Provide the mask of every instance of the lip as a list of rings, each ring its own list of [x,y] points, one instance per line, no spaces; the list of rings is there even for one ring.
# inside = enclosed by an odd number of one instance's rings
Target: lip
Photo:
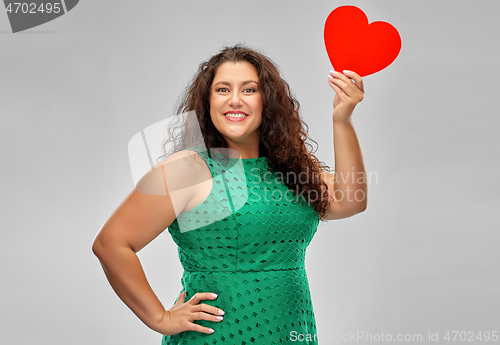
[[[248,116],[247,116],[240,118],[235,117],[237,118],[235,118],[224,116],[224,118],[230,121],[236,122],[240,122],[245,120]]]
[[[249,115],[244,112],[240,111],[235,111],[231,110],[224,113],[224,117],[228,120],[234,122],[240,122],[245,120],[248,116]],[[245,117],[239,118],[233,118],[225,116],[225,115],[229,113],[242,114],[246,115]]]

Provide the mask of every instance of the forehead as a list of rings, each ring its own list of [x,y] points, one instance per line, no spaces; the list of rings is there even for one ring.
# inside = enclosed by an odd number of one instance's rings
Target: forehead
[[[218,67],[214,77],[213,83],[217,83],[219,81],[233,81],[235,82],[243,80],[253,80],[258,81],[258,76],[256,68],[253,65],[246,61],[242,61],[234,62],[229,61],[223,63]]]

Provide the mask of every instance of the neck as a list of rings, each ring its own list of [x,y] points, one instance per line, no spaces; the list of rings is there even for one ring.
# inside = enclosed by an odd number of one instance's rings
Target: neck
[[[228,146],[228,148],[238,151],[242,159],[259,158],[259,141],[245,142],[236,142],[229,140],[226,139]]]

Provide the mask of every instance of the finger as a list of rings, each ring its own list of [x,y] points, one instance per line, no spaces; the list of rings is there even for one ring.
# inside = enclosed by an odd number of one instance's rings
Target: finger
[[[225,312],[222,310],[218,308],[204,303],[201,303],[191,308],[193,309],[190,310],[195,311],[202,311],[213,314],[217,316],[224,315]]]
[[[333,82],[338,86],[343,89],[343,90],[348,96],[352,98],[356,96],[356,93],[360,92],[360,91],[356,84],[350,79],[346,76],[340,73],[336,72],[333,76],[329,76],[329,80]]]
[[[200,311],[196,312],[192,312],[189,318],[190,321],[197,320],[204,320],[216,322],[219,322],[223,320],[223,316],[219,315],[214,315]]]
[[[180,293],[175,304],[175,305],[180,304],[181,304],[185,303],[185,299],[186,291],[184,291]]]
[[[329,83],[330,87],[332,87],[337,94],[342,97],[344,97],[346,96],[343,90],[333,82],[330,79]]]
[[[193,323],[192,322],[189,330],[194,331],[195,331],[208,334],[212,334],[214,331],[213,329],[206,327],[204,327],[200,325]]]
[[[330,85],[336,92],[341,98],[343,100],[347,99],[345,98],[347,97],[352,97],[349,95],[353,93],[352,92],[344,81],[337,79],[330,79],[329,77],[329,83]]]
[[[364,96],[364,92],[363,91],[359,89],[359,87],[355,85],[353,81],[345,76],[343,76],[343,78],[347,81],[341,80],[342,77],[334,78],[329,76],[329,80],[334,83],[340,88],[344,91],[345,94],[350,98],[357,101],[361,101],[362,100]]]
[[[348,77],[354,80],[357,87],[362,91],[364,91],[364,89],[363,78],[353,71],[348,70],[344,70],[343,73]]]
[[[330,74],[333,78],[341,80],[347,83],[349,84],[347,85],[354,84],[352,80],[350,78],[343,74],[343,73],[330,70]]]
[[[334,84],[343,90],[348,88],[348,87],[347,83],[339,79],[336,79],[329,77],[329,82],[333,83]]]
[[[352,90],[357,91],[359,88],[357,84],[356,85],[356,81],[349,76],[345,74],[338,72],[330,71],[330,73],[334,79],[341,80],[345,82],[347,87],[351,88]],[[344,70],[344,73],[348,72],[352,72],[350,71]]]
[[[187,302],[193,305],[199,304],[198,303],[202,300],[213,300],[218,297],[217,296],[216,294],[207,292],[208,293],[196,293],[194,296],[193,294],[192,298]]]
[[[337,86],[331,83],[330,82],[330,86],[334,89],[337,94],[338,98],[338,102],[346,102],[347,95],[345,95],[341,89]],[[334,102],[334,107],[335,109],[338,104],[335,104],[335,99]]]

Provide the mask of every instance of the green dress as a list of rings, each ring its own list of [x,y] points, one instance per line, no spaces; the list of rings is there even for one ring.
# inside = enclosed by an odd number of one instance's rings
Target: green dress
[[[218,307],[226,312],[222,321],[195,320],[195,323],[214,329],[214,333],[208,334],[195,331],[187,331],[162,338],[162,345],[183,344],[195,345],[218,344],[317,344],[315,319],[305,267],[306,249],[317,229],[319,217],[316,211],[302,199],[292,202],[297,197],[279,178],[281,174],[271,171],[265,157],[238,160],[241,168],[239,177],[236,171],[216,172],[219,161],[212,151],[195,149],[210,167],[213,178],[213,187],[208,197],[190,211],[180,214],[167,230],[178,247],[179,258],[184,270],[181,280],[182,288],[180,292],[186,291],[186,302],[197,292],[212,292],[218,294],[218,298],[199,302]],[[238,180],[246,185],[231,183]]]

